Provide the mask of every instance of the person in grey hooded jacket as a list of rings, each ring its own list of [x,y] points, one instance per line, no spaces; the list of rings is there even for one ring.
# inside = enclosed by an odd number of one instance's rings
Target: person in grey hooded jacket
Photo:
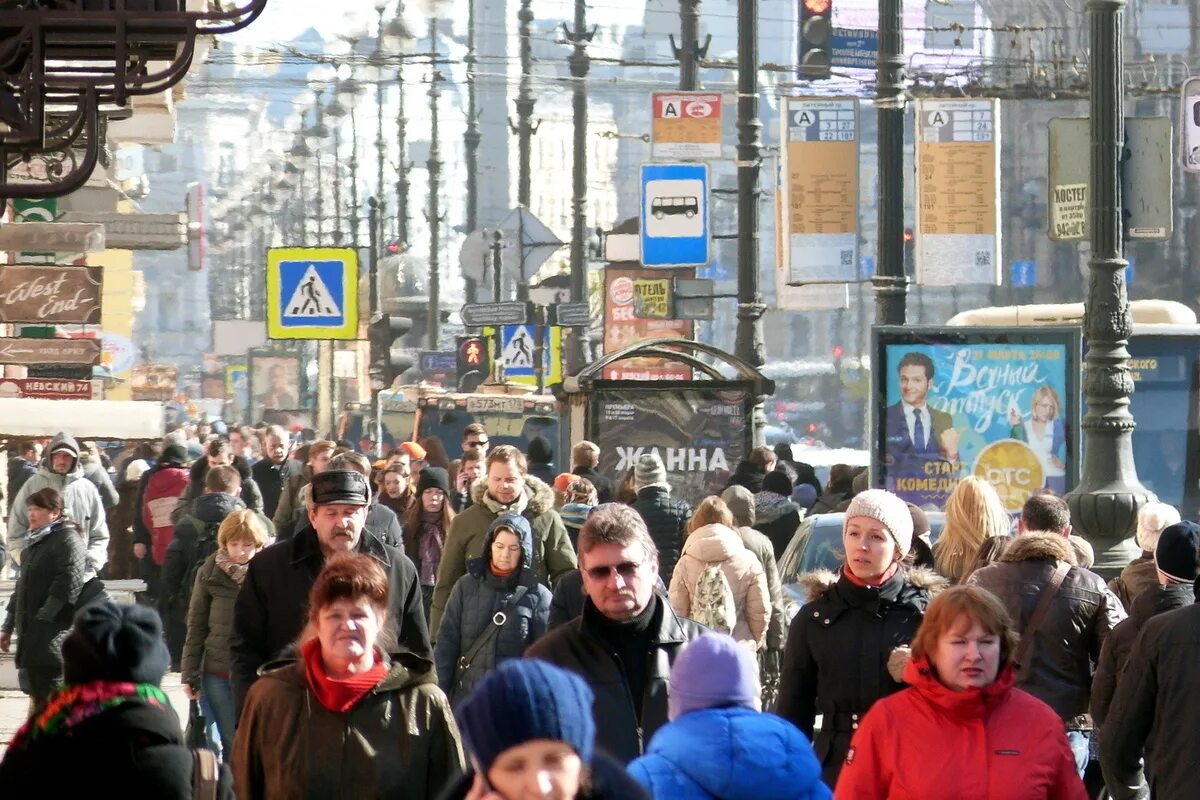
[[[457,581],[452,590],[436,637],[435,656],[439,684],[453,704],[466,698],[478,682],[499,663],[511,658],[520,658],[528,646],[546,632],[552,596],[549,589],[539,582],[536,572],[528,566],[533,560],[533,534],[529,519],[517,514],[500,514],[488,527],[482,556],[469,560],[466,574]]]
[[[99,493],[94,484],[85,478],[80,461],[80,447],[75,439],[61,432],[53,438],[37,472],[25,482],[17,496],[11,499],[7,533],[7,541],[10,557],[19,565],[22,550],[29,533],[29,523],[26,506],[28,497],[41,489],[49,487],[59,492],[63,502],[64,514],[74,521],[83,533],[86,543],[88,569],[92,576],[106,563],[109,536],[105,510]]]

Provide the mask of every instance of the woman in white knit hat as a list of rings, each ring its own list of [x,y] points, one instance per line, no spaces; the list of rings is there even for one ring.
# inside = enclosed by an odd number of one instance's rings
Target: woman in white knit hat
[[[933,571],[906,566],[913,539],[913,521],[906,502],[886,490],[870,489],[855,496],[847,510],[843,532],[844,564],[838,575],[822,570],[801,577],[808,591],[808,600],[791,623],[783,663],[777,712],[812,738],[816,715],[822,715],[821,729],[813,741],[827,786],[834,787],[852,737],[864,715],[875,701],[903,688],[900,678],[907,659],[907,646],[915,634],[931,596],[947,583]]]
[[[1158,586],[1158,575],[1154,559],[1154,554],[1160,535],[1165,528],[1180,522],[1181,516],[1177,509],[1165,503],[1151,502],[1139,508],[1136,535],[1136,541],[1142,551],[1140,556],[1123,569],[1119,576],[1111,580],[1108,587],[1121,601],[1126,610],[1131,609],[1135,598],[1147,589]]]

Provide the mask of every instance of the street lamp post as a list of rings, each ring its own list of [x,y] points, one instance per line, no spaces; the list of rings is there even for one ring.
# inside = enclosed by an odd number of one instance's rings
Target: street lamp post
[[[467,116],[464,137],[464,142],[467,176],[466,195],[466,228],[468,235],[474,234],[478,225],[478,151],[482,138],[479,130],[476,87],[476,67],[477,59],[475,45],[476,14],[475,7],[476,0],[468,0],[467,52],[465,57],[467,89]],[[473,303],[477,301],[478,286],[474,279],[464,276],[464,290],[466,302]]]
[[[879,0],[879,47],[877,59],[877,160],[878,182],[877,215],[878,224],[877,261],[874,282],[877,324],[905,325],[907,282],[904,260],[904,136],[905,113],[902,0]]]
[[[1123,256],[1123,242],[1120,164],[1124,147],[1123,88],[1123,40],[1122,19],[1125,0],[1088,0],[1091,42],[1090,109],[1091,166],[1090,217],[1092,247],[1084,322],[1088,348],[1085,359],[1084,393],[1089,408],[1082,422],[1085,450],[1081,483],[1067,498],[1074,526],[1090,540],[1096,552],[1095,570],[1114,574],[1138,553],[1129,538],[1135,528],[1138,508],[1155,498],[1137,479],[1132,444],[1134,421],[1127,407],[1134,388],[1129,369],[1127,344],[1132,327],[1125,276],[1128,263]]]
[[[428,210],[428,220],[430,235],[427,337],[429,349],[434,350],[438,347],[440,320],[440,210],[439,186],[441,167],[439,139],[439,100],[441,92],[440,84],[444,79],[438,68],[437,60],[437,17],[430,17],[431,66],[432,70],[429,91],[431,122],[431,139],[427,164],[429,184]]]
[[[587,301],[587,267],[586,242],[588,234],[586,223],[587,199],[587,127],[588,103],[586,79],[590,69],[590,58],[586,47],[594,37],[595,29],[587,30],[585,0],[574,0],[574,31],[565,30],[567,40],[574,45],[569,61],[570,73],[573,79],[572,111],[573,125],[573,159],[572,234],[570,252],[570,294],[572,303],[582,303]],[[577,345],[577,364],[581,367],[592,361],[587,327],[578,328]]]

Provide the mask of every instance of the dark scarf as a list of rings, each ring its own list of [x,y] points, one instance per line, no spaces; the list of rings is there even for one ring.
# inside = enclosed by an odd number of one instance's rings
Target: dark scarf
[[[603,640],[607,642],[617,654],[627,679],[637,718],[641,719],[643,699],[648,673],[647,664],[650,651],[651,631],[656,621],[661,618],[661,601],[656,592],[641,614],[628,620],[614,621],[592,607],[597,625],[597,631]]]
[[[422,585],[431,586],[436,584],[437,573],[445,542],[445,532],[443,528],[443,512],[422,512],[421,533],[419,541],[419,547],[417,567]]]

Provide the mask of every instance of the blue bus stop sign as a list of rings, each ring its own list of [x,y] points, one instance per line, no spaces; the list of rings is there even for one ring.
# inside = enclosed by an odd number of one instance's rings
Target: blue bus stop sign
[[[707,164],[643,164],[641,171],[641,198],[640,221],[641,259],[645,267],[667,267],[706,266],[710,260],[709,199],[709,177]]]

